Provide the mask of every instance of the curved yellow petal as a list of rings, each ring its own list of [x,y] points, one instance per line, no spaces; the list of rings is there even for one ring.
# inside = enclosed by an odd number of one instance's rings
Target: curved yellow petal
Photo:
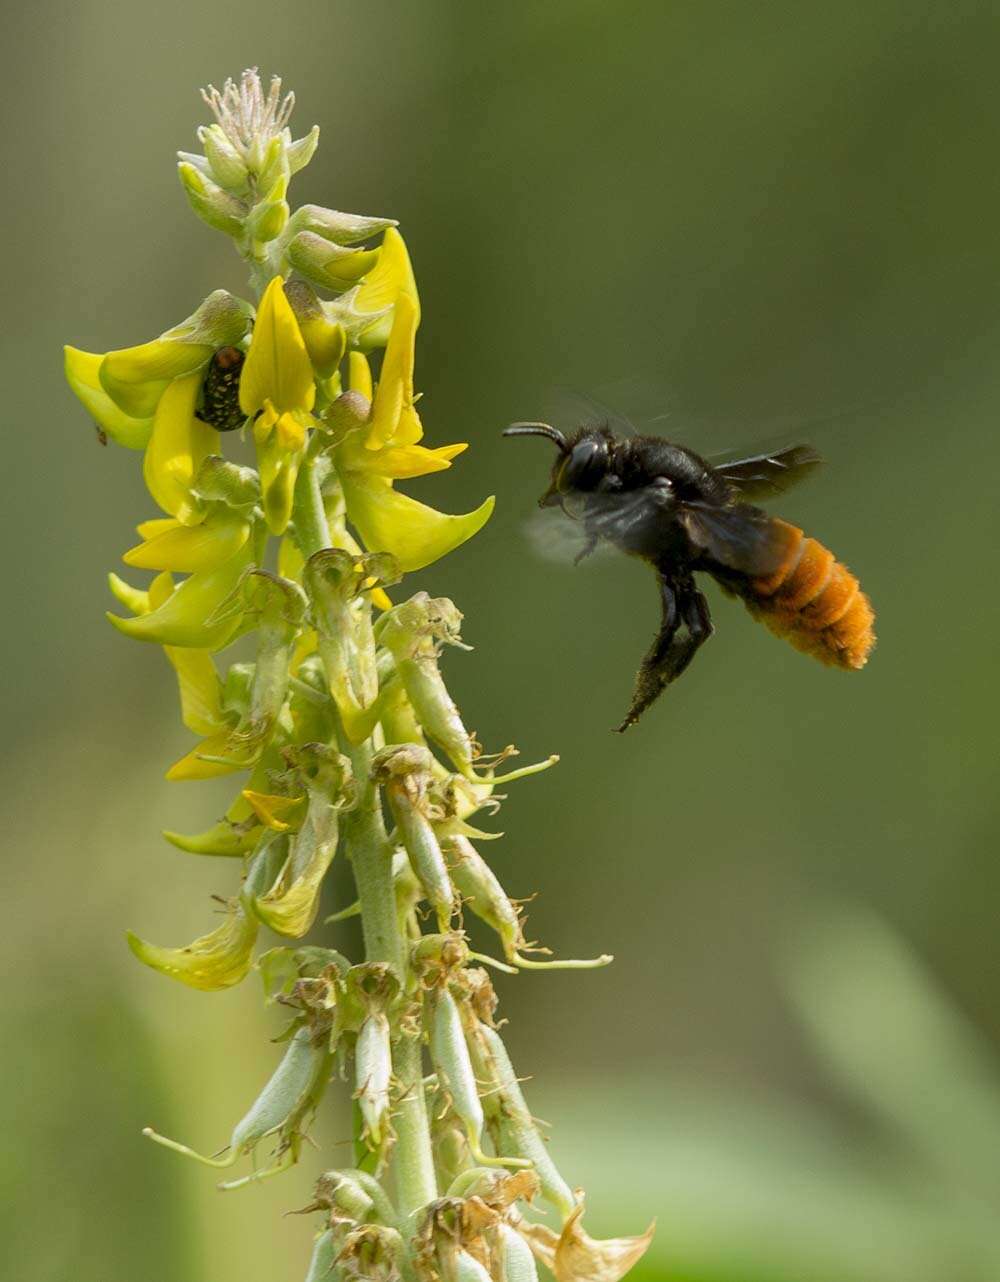
[[[245,768],[245,764],[235,761],[226,762],[205,760],[205,757],[215,757],[226,756],[230,747],[231,731],[228,727],[223,730],[208,736],[166,770],[165,778],[170,781],[196,781],[220,777]]]
[[[154,413],[162,395],[173,379],[201,370],[211,357],[214,349],[209,344],[157,339],[148,343],[107,353],[100,367],[100,380],[102,388],[125,413],[135,417],[145,417]]]
[[[180,522],[172,517],[152,518],[143,522],[136,526],[136,531],[145,542],[168,530],[180,528]]]
[[[369,455],[366,470],[377,475],[393,479],[404,479],[418,477],[447,469],[452,459],[469,447],[463,443],[429,449],[419,445],[391,446]]]
[[[382,478],[358,472],[343,471],[341,477],[348,517],[370,551],[387,551],[396,558],[402,571],[409,572],[425,567],[453,550],[475,534],[491,516],[495,502],[492,496],[472,512],[460,515],[443,514],[396,491]]]
[[[247,801],[255,815],[263,825],[279,832],[288,831],[295,826],[295,821],[299,816],[304,800],[303,796],[294,797],[278,794],[266,794],[245,788],[242,793],[243,798]]]
[[[111,572],[108,576],[108,585],[115,598],[135,615],[146,614],[149,610],[149,595],[148,591],[135,588],[117,575]]]
[[[295,315],[285,295],[283,278],[275,276],[269,284],[260,302],[249,350],[241,373],[240,390],[240,406],[246,414],[253,415],[263,407],[265,400],[270,400],[279,413],[294,409],[311,410],[315,399],[315,384],[312,364]]]
[[[258,929],[256,921],[247,914],[237,899],[228,906],[226,919],[218,928],[183,948],[164,948],[150,943],[129,932],[127,938],[130,949],[137,958],[148,966],[197,989],[215,991],[238,984],[248,973]]]
[[[108,614],[109,620],[118,630],[131,637],[164,645],[216,650],[228,643],[240,627],[242,617],[237,601],[229,601],[243,572],[252,562],[252,542],[248,541],[237,554],[219,566],[192,574],[161,604],[155,605],[151,598],[151,611],[134,619]]]
[[[208,456],[219,452],[219,437],[215,430],[194,416],[195,407],[201,383],[201,372],[197,371],[173,381],[163,393],[157,408],[143,466],[144,479],[152,496],[162,509],[185,525],[197,524],[201,517],[201,505],[192,494],[191,487],[200,466]]]
[[[211,568],[235,555],[249,538],[251,524],[237,513],[225,510],[211,516],[200,525],[184,526],[176,522],[148,522],[140,529],[164,524],[170,527],[144,535],[146,541],[127,551],[122,558],[125,563],[136,568],[191,573]]]
[[[414,274],[404,239],[394,227],[386,229],[381,247],[378,262],[362,283],[355,299],[355,307],[362,312],[377,312],[396,303],[401,296],[409,298],[415,306],[418,324],[420,312],[419,301]]]
[[[412,407],[414,399],[413,380],[415,339],[419,316],[418,309],[413,299],[402,294],[397,302],[392,326],[372,404],[370,425],[366,438],[366,446],[371,450],[379,449],[394,437],[404,406]]]
[[[221,683],[210,653],[206,650],[165,646],[164,651],[178,678],[182,720],[185,726],[194,733],[210,737],[226,727],[221,704]]]
[[[373,383],[370,365],[364,353],[357,351],[351,351],[348,360],[348,378],[350,390],[360,393],[370,402],[373,394]]]
[[[99,428],[118,444],[133,449],[143,449],[147,445],[153,426],[152,417],[134,417],[124,412],[111,398],[100,383],[100,368],[105,356],[86,352],[67,345],[64,349],[64,370],[68,384]]]

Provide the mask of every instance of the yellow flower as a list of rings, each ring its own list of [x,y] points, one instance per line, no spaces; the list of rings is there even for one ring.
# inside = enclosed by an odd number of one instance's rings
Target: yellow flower
[[[240,386],[240,405],[245,414],[255,417],[253,432],[257,448],[264,512],[270,530],[277,535],[284,533],[291,515],[294,487],[304,450],[316,393],[312,363],[296,317],[286,297],[282,277],[273,277],[261,300],[250,346],[242,372]]]
[[[334,456],[344,495],[348,518],[370,550],[391,552],[404,572],[419,569],[447,554],[477,532],[488,519],[495,505],[492,496],[471,514],[445,515],[393,490],[393,480],[422,476],[449,467],[452,459],[468,447],[463,443],[429,449],[418,444],[423,435],[413,388],[415,335],[419,317],[418,303],[407,292],[396,299],[393,322],[367,426],[349,434],[337,448]],[[371,373],[362,353],[352,352],[350,366],[352,392],[365,395],[371,391]]]

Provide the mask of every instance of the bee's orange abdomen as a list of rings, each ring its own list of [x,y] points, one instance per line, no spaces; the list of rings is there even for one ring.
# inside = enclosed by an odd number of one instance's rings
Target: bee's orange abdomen
[[[797,537],[789,537],[789,551],[782,564],[771,576],[746,579],[741,594],[752,614],[798,649],[830,665],[851,669],[863,668],[875,643],[873,628],[874,612],[857,579],[830,551],[795,527],[787,526]]]

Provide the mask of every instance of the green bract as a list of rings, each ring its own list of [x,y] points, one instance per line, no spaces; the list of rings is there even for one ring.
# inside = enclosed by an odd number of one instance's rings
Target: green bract
[[[323,1213],[308,1279],[530,1281],[539,1259],[563,1282],[614,1282],[643,1251],[649,1237],[594,1242],[580,1226],[582,1207],[542,1142],[492,1018],[496,998],[481,962],[512,974],[522,968],[606,963],[529,960],[519,911],[474,844],[500,835],[471,826],[476,811],[499,806],[493,786],[539,772],[557,759],[498,774],[511,749],[484,756],[446,687],[442,648],[460,647],[461,614],[450,601],[404,587],[397,605],[387,595],[402,579],[461,546],[490,518],[492,497],[460,516],[439,513],[396,487],[451,466],[466,444],[426,445],[414,377],[420,306],[409,254],[392,220],[287,203],[289,181],[316,150],[317,130],[294,142],[288,128],[293,98],[252,72],[204,95],[216,119],[197,133],[204,151],[180,155],[180,182],[197,216],[229,237],[249,266],[255,305],[218,290],[159,338],[100,355],[66,348],[66,379],[102,434],[143,454],[143,477],[154,506],[122,560],[146,585],[108,578],[123,612],[108,615],[119,633],[161,647],[176,679],[182,720],[196,741],[166,772],[171,781],[241,776],[223,818],[207,802],[203,832],[163,834],[178,851],[222,859],[231,894],[213,929],[186,947],[162,947],[129,934],[129,946],[144,964],[191,987],[213,992],[243,981],[264,935],[259,964],[269,1001],[291,1016],[280,1063],[212,1166],[255,1165],[221,1187],[237,1189],[298,1162],[308,1125],[335,1071],[354,1083],[356,1170],[326,1172],[308,1210]],[[355,965],[340,949],[311,942],[275,947],[275,936],[299,942],[318,920],[331,868],[349,862],[357,888],[322,927],[360,915],[366,956]],[[495,933],[502,960],[472,951],[463,928],[464,909]],[[562,1222],[559,1232],[530,1219],[530,1200],[539,1190]],[[256,469],[224,457],[239,431],[256,450]],[[159,1142],[194,1157],[193,1150],[149,1132]],[[240,640],[239,660],[226,664],[227,650]]]

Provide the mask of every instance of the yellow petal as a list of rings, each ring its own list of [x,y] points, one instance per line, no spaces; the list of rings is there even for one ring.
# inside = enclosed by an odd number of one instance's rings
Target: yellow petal
[[[148,536],[147,540],[126,552],[122,559],[126,564],[138,568],[157,570],[166,569],[181,573],[190,573],[211,568],[235,555],[246,542],[250,533],[250,523],[236,513],[226,510],[211,516],[199,526],[187,527],[174,522],[165,523],[172,527]],[[159,523],[147,522],[146,527]]]
[[[171,766],[164,775],[168,781],[194,781],[220,777],[245,768],[245,764],[237,760],[224,762],[205,760],[205,757],[225,757],[229,755],[231,732],[228,727],[221,731],[213,734],[204,739]]]
[[[172,576],[169,572],[165,571],[157,575],[150,584],[149,591],[149,612],[155,611],[160,608],[175,591]]]
[[[242,795],[262,824],[279,832],[287,831],[292,828],[304,798],[262,793],[249,789],[244,789]]]
[[[123,618],[109,613],[108,619],[118,630],[133,638],[165,645],[217,650],[230,641],[243,621],[237,602],[229,603],[239,579],[252,560],[252,543],[248,541],[237,554],[219,566],[192,574],[158,606],[150,593],[150,612],[135,618]]]
[[[304,446],[306,438],[306,429],[300,418],[289,412],[281,413],[276,425],[277,443],[288,452],[299,450]]]
[[[99,428],[118,444],[134,449],[143,449],[147,445],[152,429],[152,417],[132,417],[119,408],[103,388],[100,382],[99,371],[105,356],[89,353],[67,346],[63,348],[65,376],[71,388]]]
[[[395,436],[404,406],[412,407],[415,338],[418,321],[418,310],[413,300],[405,295],[399,298],[372,405],[371,420],[365,443],[370,450],[380,449]]]
[[[130,932],[127,936],[129,946],[136,957],[145,964],[192,987],[207,991],[216,991],[238,984],[248,973],[257,932],[257,924],[244,910],[237,899],[228,906],[226,919],[216,930],[195,940],[185,948],[165,948],[148,943]]]
[[[370,366],[365,355],[359,351],[351,351],[349,355],[349,384],[350,390],[360,393],[370,402],[373,394],[373,384]]]
[[[154,414],[163,393],[174,379],[194,373],[198,374],[213,354],[213,347],[207,344],[187,343],[158,339],[145,344],[107,353],[100,367],[100,380],[102,388],[125,413],[135,417],[145,417]]]
[[[407,297],[415,306],[418,323],[420,311],[416,282],[404,240],[400,233],[394,228],[388,228],[385,232],[377,264],[363,282],[355,299],[356,308],[362,312],[377,312],[396,303],[401,296]]]
[[[298,582],[301,578],[304,564],[304,559],[301,552],[291,536],[286,534],[280,542],[278,554],[278,573],[281,577]]]
[[[381,478],[357,472],[343,471],[341,476],[348,516],[370,551],[387,551],[396,558],[402,571],[408,572],[425,567],[459,546],[477,532],[491,516],[495,502],[492,496],[472,512],[460,515],[443,514],[396,491]]]
[[[114,573],[109,573],[108,578],[108,584],[111,591],[117,600],[134,614],[139,615],[147,613],[149,609],[149,595],[148,591],[137,589],[133,587]]]
[[[259,306],[249,350],[242,370],[240,386],[240,405],[246,414],[254,415],[269,399],[279,413],[293,409],[311,410],[315,399],[315,384],[312,366],[298,323],[285,295],[282,277],[275,276],[266,289]]]
[[[168,530],[180,528],[180,523],[175,518],[169,517],[167,518],[153,518],[143,522],[136,526],[136,531],[145,542]]]
[[[201,464],[208,456],[219,452],[219,433],[195,417],[194,411],[201,383],[200,371],[177,379],[164,391],[155,414],[152,433],[145,455],[143,471],[147,487],[157,504],[184,525],[196,525],[201,518],[201,506],[191,493],[191,486]]]
[[[457,444],[430,449],[418,445],[392,446],[369,454],[366,469],[377,475],[395,479],[413,478],[447,469],[450,465],[450,460],[468,448],[467,444]]]
[[[185,726],[194,733],[205,736],[215,735],[225,727],[221,703],[221,683],[210,653],[206,650],[165,646],[164,651],[178,678],[182,720]]]

